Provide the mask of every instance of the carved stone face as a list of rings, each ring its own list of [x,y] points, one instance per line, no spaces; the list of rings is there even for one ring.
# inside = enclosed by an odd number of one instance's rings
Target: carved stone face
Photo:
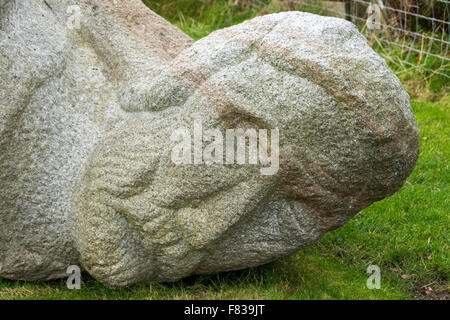
[[[97,279],[110,286],[123,286],[138,282],[172,281],[191,274],[236,269],[259,265],[290,254],[320,238],[326,231],[339,227],[364,207],[393,193],[402,185],[414,166],[418,153],[418,132],[407,94],[382,59],[369,48],[365,40],[352,25],[344,20],[296,12],[267,15],[214,33],[195,43],[180,31],[147,9],[137,0],[117,4],[107,1],[51,1],[37,6],[45,16],[40,21],[29,4],[10,1],[19,7],[2,11],[2,26],[12,39],[0,46],[2,57],[0,104],[6,106],[1,112],[0,200],[5,204],[0,211],[0,276],[27,279],[61,277],[69,264],[80,264]],[[171,160],[177,142],[170,138],[180,128],[194,135],[195,123],[201,123],[203,133],[212,130],[225,134],[227,129],[279,130],[279,166],[273,175],[261,175],[261,164],[196,163],[178,164]],[[78,5],[84,15],[79,31],[68,28],[63,17],[69,5]],[[52,24],[54,30],[40,29],[36,50],[20,45],[33,37],[24,31]],[[25,15],[29,15],[29,25],[18,22]],[[201,150],[211,141],[202,141]]]

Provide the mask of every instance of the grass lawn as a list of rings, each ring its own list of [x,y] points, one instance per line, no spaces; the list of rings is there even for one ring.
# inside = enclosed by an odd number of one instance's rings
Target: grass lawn
[[[448,82],[438,88],[438,99],[434,93],[434,102],[422,98],[413,100],[412,104],[420,132],[420,156],[415,169],[402,189],[391,197],[372,205],[358,214],[342,228],[329,233],[318,243],[301,251],[293,256],[267,265],[240,271],[191,277],[172,284],[137,285],[126,289],[114,290],[106,288],[87,274],[83,274],[82,290],[67,290],[64,280],[33,283],[0,279],[0,299],[407,299],[418,298],[449,299],[450,251],[449,245],[450,207],[449,195],[450,121],[449,114],[450,98]],[[230,7],[225,11],[214,8],[202,8],[208,12],[196,20],[176,13],[171,1],[158,1],[148,5],[153,9],[170,20],[196,39],[218,28],[236,23],[260,13],[251,8],[240,13]],[[381,288],[372,290],[366,287],[367,274],[366,270],[369,265],[378,265],[381,270]],[[193,17],[200,8],[186,6],[190,0],[177,1],[177,5],[186,4],[185,12]],[[171,11],[172,16],[163,14]]]

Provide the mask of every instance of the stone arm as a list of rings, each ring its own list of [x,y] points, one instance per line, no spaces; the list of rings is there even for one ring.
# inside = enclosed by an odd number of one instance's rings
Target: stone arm
[[[109,80],[117,84],[118,89],[118,96],[122,109],[129,112],[157,110],[169,107],[167,97],[171,96],[174,105],[181,102],[185,94],[183,84],[177,83],[176,78],[168,67],[170,61],[174,58],[184,49],[190,46],[193,42],[191,38],[146,7],[140,0],[117,1],[113,0],[84,0],[78,1],[81,8],[81,17],[80,30],[72,30],[72,36],[80,36],[80,41],[87,43],[102,58]],[[171,77],[173,81],[166,81]]]

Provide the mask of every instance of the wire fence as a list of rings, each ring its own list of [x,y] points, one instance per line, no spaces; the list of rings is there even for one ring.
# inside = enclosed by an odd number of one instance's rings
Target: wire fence
[[[353,22],[368,39],[370,44],[378,47],[378,51],[386,60],[401,65],[395,71],[400,72],[413,69],[420,69],[427,72],[428,77],[441,76],[450,79],[449,35],[450,31],[449,10],[450,1],[444,0],[421,1],[417,0],[397,0],[393,1],[385,0],[336,0],[332,1],[312,0],[290,0],[290,2],[300,5],[301,9],[321,14],[341,17]],[[392,54],[393,50],[401,51],[396,54]]]

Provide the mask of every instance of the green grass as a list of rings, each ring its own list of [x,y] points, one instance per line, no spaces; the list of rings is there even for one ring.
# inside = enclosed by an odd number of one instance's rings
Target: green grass
[[[114,290],[106,288],[87,274],[83,274],[82,290],[67,290],[64,280],[48,282],[31,282],[0,280],[0,299],[382,299],[449,298],[450,255],[449,228],[450,224],[449,199],[450,120],[449,116],[450,96],[448,89],[448,82],[433,84],[429,78],[426,91],[434,92],[433,99],[440,101],[413,100],[412,104],[420,132],[420,156],[415,169],[401,190],[391,197],[372,205],[358,214],[342,228],[329,233],[318,243],[301,251],[292,257],[259,267],[240,271],[192,277],[170,284],[137,285],[126,289]],[[151,1],[150,7],[196,39],[204,36],[216,29],[235,24],[256,15],[286,9],[272,1],[267,8],[233,6],[231,1],[202,1],[183,0],[179,1]],[[374,264],[381,268],[381,290],[370,290],[366,287],[367,267]],[[390,49],[391,67],[401,69],[397,64],[402,53]],[[401,77],[403,81],[418,80],[426,76],[418,71],[414,79],[412,71],[406,71],[406,76]],[[390,48],[383,47],[378,50],[386,50]]]

